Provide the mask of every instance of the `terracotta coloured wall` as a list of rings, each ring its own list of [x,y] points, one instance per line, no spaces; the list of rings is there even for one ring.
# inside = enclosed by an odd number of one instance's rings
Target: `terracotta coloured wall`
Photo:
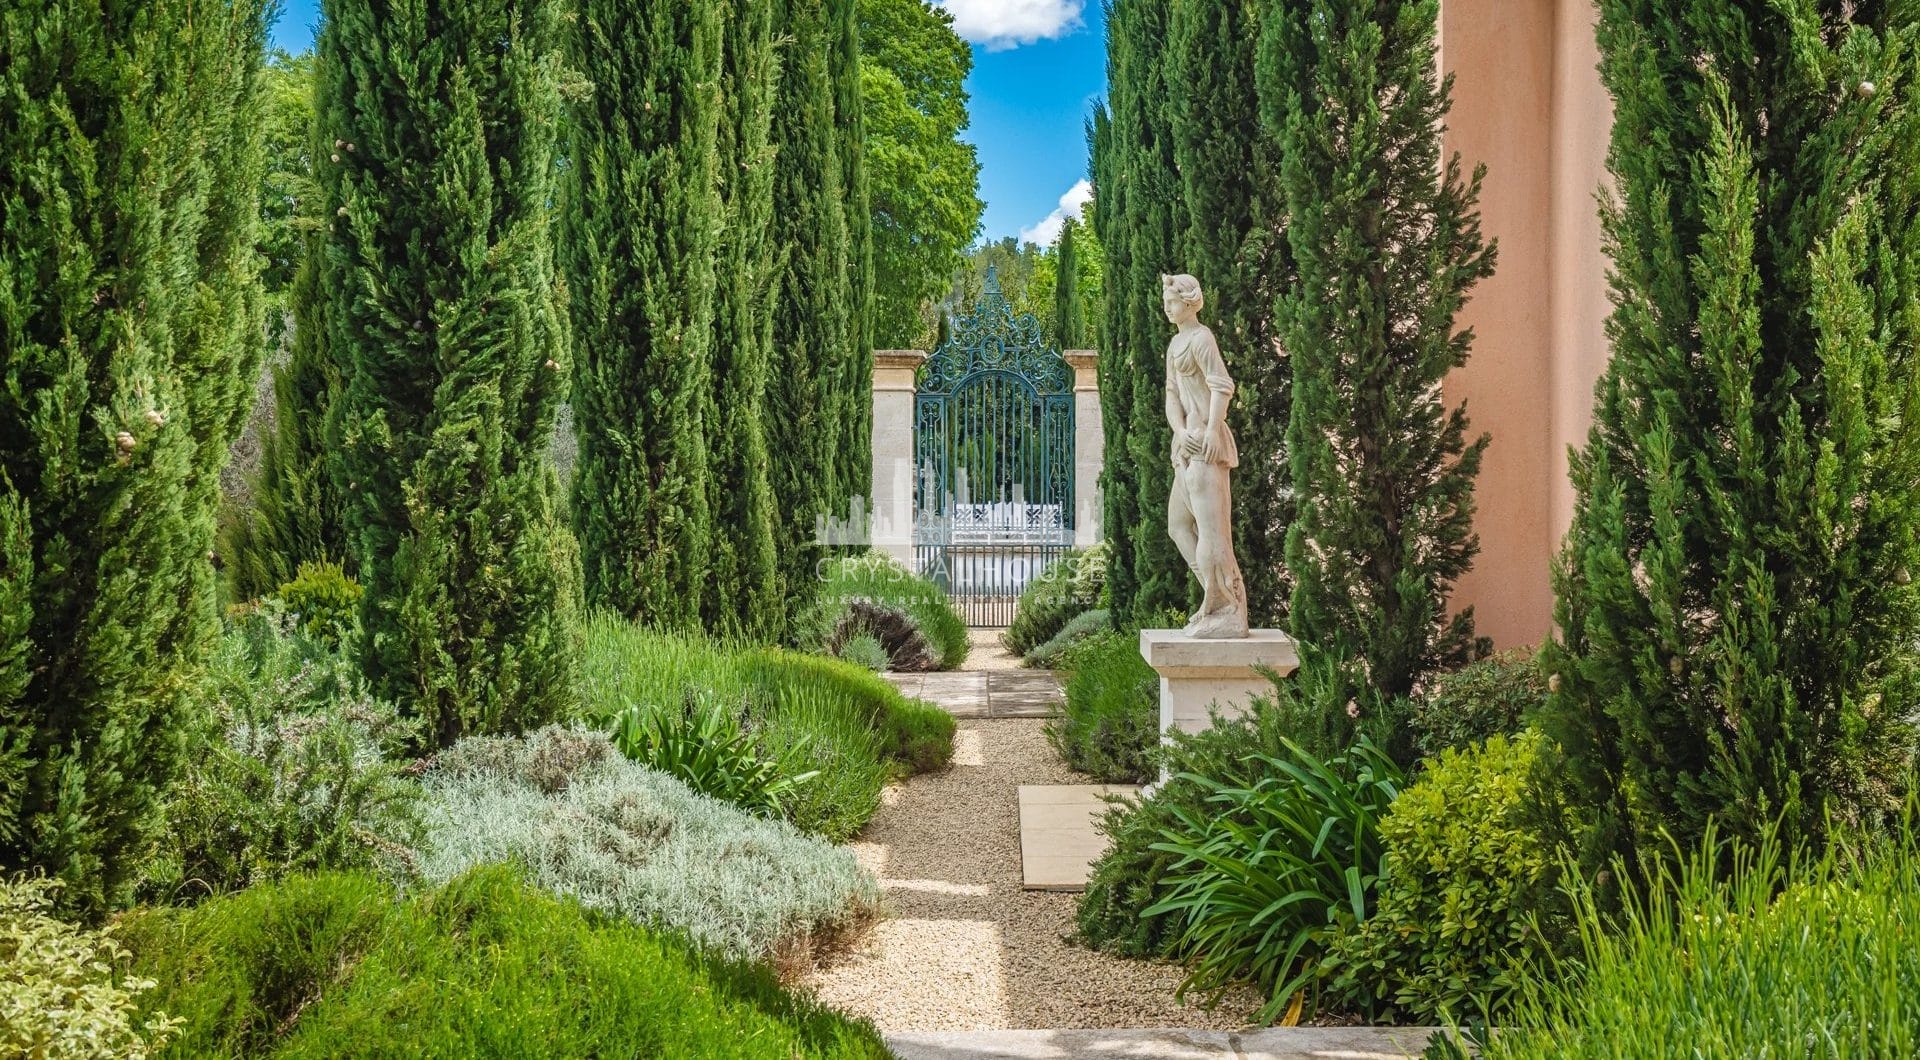
[[[1499,240],[1498,272],[1478,289],[1462,318],[1477,334],[1472,360],[1444,386],[1450,399],[1466,401],[1474,431],[1492,435],[1478,484],[1480,558],[1457,590],[1456,604],[1474,606],[1479,629],[1502,647],[1537,644],[1550,633],[1552,618],[1550,562],[1571,515],[1571,493],[1566,480],[1566,446],[1586,434],[1592,386],[1606,358],[1603,328],[1607,305],[1594,196],[1602,181],[1610,108],[1595,71],[1591,0],[1444,0],[1441,32],[1443,69],[1455,74],[1455,100],[1447,147],[1460,153],[1467,168],[1483,162],[1488,168],[1481,201],[1485,233]]]

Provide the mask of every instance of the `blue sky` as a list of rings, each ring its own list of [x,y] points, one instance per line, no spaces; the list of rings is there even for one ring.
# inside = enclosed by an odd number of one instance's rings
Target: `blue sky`
[[[1084,124],[1091,104],[1104,90],[1104,26],[1098,0],[934,0],[954,15],[957,30],[974,44],[975,66],[969,81],[973,124],[967,138],[977,145],[982,166],[981,195],[987,205],[982,233],[990,239],[1025,233],[1045,238],[1051,229],[1042,224],[1059,213],[1062,198],[1087,176]],[[283,0],[283,13],[273,32],[274,45],[296,52],[310,48],[318,16],[319,0]]]

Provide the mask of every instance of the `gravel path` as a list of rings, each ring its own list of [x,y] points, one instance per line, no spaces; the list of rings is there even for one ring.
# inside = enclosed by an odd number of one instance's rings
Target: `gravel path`
[[[1172,998],[1182,973],[1169,965],[1122,959],[1080,948],[1063,940],[1073,929],[1075,895],[1024,891],[1021,887],[1016,786],[1086,782],[1065,768],[1049,745],[1037,719],[969,719],[960,721],[953,767],[941,773],[917,777],[887,790],[882,808],[852,849],[881,882],[890,913],[855,951],[807,980],[827,1004],[872,1020],[883,1032],[1136,1027],[1238,1028],[1259,1002],[1250,994],[1229,995],[1215,1013],[1180,1005]],[[989,663],[987,644],[978,644],[979,664]]]
[[[970,646],[967,660],[962,669],[966,671],[992,671],[1021,669],[1022,659],[1011,654],[1000,639],[1005,629],[976,627],[969,629]]]

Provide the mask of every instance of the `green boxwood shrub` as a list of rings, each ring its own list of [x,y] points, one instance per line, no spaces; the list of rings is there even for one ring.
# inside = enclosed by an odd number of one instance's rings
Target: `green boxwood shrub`
[[[1328,992],[1345,1004],[1375,1017],[1410,1017],[1416,1021],[1484,1019],[1498,1022],[1525,975],[1549,956],[1541,925],[1550,922],[1549,901],[1557,877],[1555,850],[1531,824],[1536,798],[1532,776],[1546,737],[1533,730],[1511,739],[1495,735],[1477,749],[1444,752],[1393,804],[1378,827],[1385,846],[1386,872],[1373,916],[1335,941],[1323,970]]]
[[[138,997],[158,985],[152,979],[114,974],[128,955],[110,933],[78,927],[50,915],[55,883],[46,879],[0,878],[0,1056],[56,1060],[143,1060],[160,1049],[176,1030],[174,1021]]]
[[[946,593],[927,578],[916,575],[889,554],[875,550],[862,555],[829,561],[824,569],[824,582],[808,611],[797,619],[796,634],[800,648],[832,654],[830,647],[855,634],[870,633],[902,645],[912,644],[912,639],[887,630],[873,628],[872,616],[855,616],[859,620],[848,626],[849,613],[857,600],[879,606],[890,614],[904,614],[932,650],[934,668],[951,670],[961,667],[971,646],[965,620]]]
[[[1110,783],[1145,783],[1157,776],[1159,732],[1158,677],[1140,654],[1137,633],[1109,631],[1089,636],[1072,652],[1063,705],[1045,727],[1050,741],[1072,769]]]
[[[525,885],[506,867],[478,869],[436,890],[401,900],[385,883],[365,874],[304,875],[183,910],[148,910],[127,917],[125,929],[136,972],[164,984],[141,999],[148,1011],[165,1010],[185,1020],[167,1056],[204,1058],[439,1057],[525,1057],[652,1056],[713,1060],[745,1055],[850,1060],[888,1056],[875,1031],[781,988],[771,971],[700,954],[656,931],[603,916]]]
[[[872,916],[878,900],[877,887],[849,852],[781,821],[758,818],[731,804],[697,794],[673,777],[630,761],[598,732],[550,727],[522,737],[471,737],[440,754],[422,780],[424,833],[406,868],[430,884],[444,883],[482,864],[515,863],[526,867],[528,882],[580,900],[586,906],[685,936],[730,958],[800,959]]]
[[[304,871],[372,866],[381,852],[412,838],[418,787],[406,774],[408,763],[392,757],[409,743],[410,730],[389,706],[370,697],[355,666],[306,622],[271,601],[229,620],[210,660],[205,687],[206,703],[189,734],[195,744],[167,798],[168,826],[144,872],[140,893],[151,902],[194,900]]]
[[[1102,543],[1088,549],[1070,551],[1027,584],[1019,597],[1012,622],[1002,636],[1002,643],[1015,655],[1024,656],[1052,638],[1076,615],[1100,606],[1104,594],[1108,547]]]
[[[1114,629],[1110,610],[1101,608],[1080,613],[1072,618],[1044,643],[1027,652],[1023,658],[1024,666],[1041,669],[1062,669],[1070,651],[1096,634]]]
[[[1491,656],[1439,677],[1430,691],[1412,700],[1407,721],[1416,751],[1423,756],[1435,756],[1448,749],[1463,749],[1479,745],[1490,737],[1517,735],[1548,698],[1547,678],[1539,664],[1536,651],[1514,650]]]
[[[580,698],[590,723],[608,728],[625,712],[681,714],[690,696],[699,708],[732,712],[739,717],[761,756],[789,763],[794,771],[820,774],[781,802],[782,815],[799,828],[841,842],[854,836],[878,808],[880,792],[890,777],[944,767],[952,756],[953,717],[931,705],[910,700],[878,675],[844,661],[779,649],[725,646],[705,639],[651,632],[615,616],[602,614],[587,622]]]
[[[1754,846],[1719,844],[1710,828],[1703,847],[1662,860],[1645,886],[1615,863],[1611,875],[1625,884],[1622,900],[1597,894],[1588,880],[1570,878],[1581,953],[1559,974],[1527,977],[1497,1035],[1480,1045],[1486,1060],[1590,1060],[1684,1055],[1702,1060],[1742,1060],[1754,1057],[1910,1057],[1920,1055],[1920,949],[1913,936],[1920,919],[1920,844],[1909,805],[1905,824],[1891,841],[1840,836],[1820,859],[1788,856],[1773,833]]]

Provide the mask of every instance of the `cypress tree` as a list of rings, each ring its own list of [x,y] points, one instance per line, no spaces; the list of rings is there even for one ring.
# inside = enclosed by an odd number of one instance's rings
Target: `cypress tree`
[[[1295,581],[1290,622],[1303,648],[1303,684],[1335,731],[1347,728],[1352,711],[1373,722],[1388,718],[1428,675],[1457,667],[1488,649],[1474,634],[1471,608],[1448,615],[1449,590],[1475,556],[1473,483],[1487,439],[1468,440],[1466,409],[1446,403],[1441,381],[1468,358],[1472,335],[1454,322],[1471,288],[1494,269],[1494,248],[1482,239],[1476,206],[1482,173],[1464,178],[1457,155],[1442,161],[1440,138],[1450,103],[1450,83],[1436,74],[1437,0],[1315,0],[1300,16],[1269,22],[1263,64],[1270,118],[1277,127],[1290,247],[1298,275],[1279,303],[1282,338],[1291,355],[1294,389],[1288,440],[1297,510],[1285,551]]]
[[[579,457],[572,497],[589,602],[665,628],[698,628],[714,536],[707,421],[712,409],[716,238],[723,219],[716,181],[722,7],[713,3],[635,5],[625,0],[585,0],[577,5],[570,63],[593,87],[573,108],[560,247],[569,287],[575,358],[574,415]]]
[[[553,473],[544,458],[570,355],[550,245],[556,134],[561,114],[558,5],[547,0],[448,0],[430,5],[393,5],[380,0],[330,0],[318,46],[323,88],[315,119],[330,153],[318,162],[328,218],[321,273],[328,347],[343,376],[328,425],[349,532],[363,586],[364,663],[373,687],[425,718],[425,741],[444,746],[468,732],[515,731],[561,716],[573,692],[579,562],[573,541],[555,511]]]
[[[1291,585],[1284,559],[1291,480],[1285,440],[1292,397],[1290,367],[1277,342],[1274,303],[1286,260],[1273,135],[1261,122],[1256,87],[1256,57],[1263,8],[1240,0],[1190,0],[1174,5],[1170,22],[1170,128],[1187,216],[1180,243],[1185,272],[1194,273],[1205,287],[1208,315],[1237,388],[1227,416],[1241,459],[1233,478],[1234,539],[1254,624],[1273,626],[1284,622]],[[1273,5],[1276,16],[1285,14],[1284,5]]]
[[[1131,314],[1118,295],[1131,263],[1130,224],[1131,191],[1122,176],[1127,171],[1126,144],[1115,131],[1110,102],[1096,106],[1086,129],[1095,191],[1088,221],[1107,250],[1108,279],[1099,307],[1103,340],[1096,349],[1104,444],[1100,482],[1103,511],[1102,536],[1111,551],[1106,582],[1114,616],[1125,617],[1136,594],[1133,559],[1139,526],[1138,493],[1127,439],[1135,389],[1130,379],[1131,361],[1121,344]],[[1110,3],[1106,10],[1109,39],[1109,96],[1120,94],[1116,74],[1115,9]]]
[[[318,255],[310,252],[303,256],[289,292],[294,325],[288,362],[273,368],[274,412],[271,428],[265,435],[251,509],[241,512],[225,532],[220,552],[232,594],[242,600],[265,596],[292,579],[302,562],[323,558],[350,563],[339,501],[332,484],[324,426],[330,402],[339,385],[339,374],[328,353]],[[308,236],[309,249],[318,244],[318,236]]]
[[[0,870],[39,870],[64,881],[59,901],[68,911],[91,916],[125,900],[148,848],[162,793],[178,764],[192,678],[217,627],[212,564],[219,471],[249,404],[265,327],[256,242],[262,157],[256,136],[267,10],[254,0],[184,0],[174,3],[54,3],[10,7],[0,21],[0,213],[0,504]]]
[[[1561,644],[1550,659],[1552,728],[1566,750],[1566,774],[1589,811],[1588,864],[1619,852],[1640,863],[1695,843],[1717,817],[1722,835],[1753,836],[1778,819],[1787,841],[1819,846],[1829,825],[1869,825],[1897,811],[1912,755],[1920,611],[1911,575],[1920,561],[1914,513],[1920,510],[1920,317],[1915,311],[1920,253],[1920,92],[1915,79],[1916,12],[1911,5],[1808,2],[1766,6],[1606,0],[1600,6],[1601,74],[1617,106],[1609,163],[1618,191],[1602,212],[1613,270],[1612,360],[1597,389],[1594,427],[1572,470],[1578,503],[1556,576]]]
[[[717,257],[713,352],[714,408],[711,414],[709,494],[716,528],[705,624],[713,632],[771,640],[784,635],[786,615],[779,587],[765,411],[772,338],[770,287],[774,277],[773,245],[770,239],[774,164],[770,134],[777,71],[773,40],[773,0],[734,0],[724,27],[717,170],[724,214]]]
[[[1110,257],[1106,293],[1109,325],[1100,373],[1103,403],[1125,412],[1124,424],[1110,424],[1107,440],[1109,474],[1102,480],[1109,508],[1109,536],[1115,545],[1113,564],[1129,568],[1124,576],[1109,570],[1114,606],[1128,620],[1145,624],[1161,619],[1166,611],[1187,611],[1198,594],[1166,527],[1167,501],[1172,484],[1171,431],[1163,411],[1164,355],[1171,331],[1161,310],[1161,274],[1183,270],[1180,243],[1188,224],[1169,117],[1171,62],[1169,35],[1172,0],[1140,0],[1123,4],[1110,1],[1108,5],[1109,98],[1104,160],[1096,154],[1094,172],[1106,179],[1099,193],[1118,196],[1114,209],[1105,213],[1100,237]],[[1128,528],[1116,534],[1111,512],[1132,514]],[[1118,501],[1113,490],[1130,486],[1131,498]],[[1112,474],[1115,460],[1128,462],[1125,472]]]
[[[871,496],[871,449],[874,258],[872,203],[866,169],[859,23],[856,0],[828,0],[829,25],[832,36],[831,71],[848,252],[848,340],[839,365],[837,403],[839,441],[835,451],[836,511],[843,511],[851,498]]]
[[[287,360],[273,367],[273,413],[261,440],[260,460],[251,485],[251,506],[232,512],[222,530],[219,555],[231,594],[242,601],[266,595],[293,578],[303,562],[324,558],[353,569],[339,501],[332,487],[324,425],[340,377],[328,351],[318,253],[325,227],[311,161],[331,154],[331,138],[322,144],[313,111],[323,73],[313,52],[290,58],[279,52],[268,68],[267,182],[263,194],[263,247],[269,256],[265,281],[272,310],[292,320]]]
[[[814,543],[816,515],[842,510],[846,496],[837,478],[839,447],[845,444],[843,395],[848,352],[855,342],[850,232],[846,216],[845,172],[837,127],[832,55],[836,29],[829,0],[780,0],[776,24],[784,39],[772,134],[776,149],[772,235],[778,258],[773,311],[773,360],[768,389],[767,417],[771,480],[778,520],[776,540],[782,567],[782,588],[790,607],[803,606],[813,593],[821,551]]]
[[[1084,317],[1078,278],[1079,265],[1075,244],[1080,222],[1073,218],[1067,218],[1062,228],[1055,253],[1055,268],[1056,272],[1054,313],[1056,342],[1062,350],[1081,349],[1086,339]]]

